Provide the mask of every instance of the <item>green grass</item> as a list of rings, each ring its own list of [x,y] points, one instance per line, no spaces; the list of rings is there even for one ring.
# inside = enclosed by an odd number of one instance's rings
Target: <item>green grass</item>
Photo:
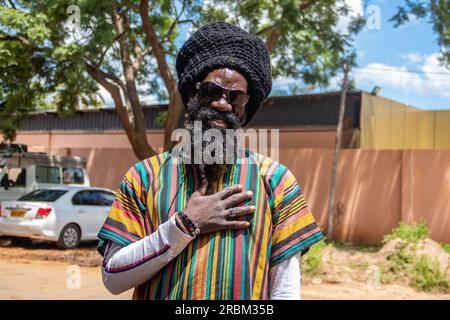
[[[394,239],[399,238],[407,242],[416,242],[423,239],[429,237],[429,231],[426,225],[423,222],[408,224],[401,222],[397,228],[393,229],[391,233],[387,235],[385,235],[383,239],[383,243],[386,243]]]
[[[424,222],[410,224],[400,223],[399,226],[383,238],[383,244],[398,238],[402,240],[397,249],[393,254],[389,256],[390,268],[394,277],[402,276],[406,276],[409,280],[412,287],[418,290],[429,292],[430,291],[441,291],[450,292],[450,286],[449,282],[446,278],[445,272],[440,269],[439,262],[434,258],[424,255],[418,256],[416,252],[417,248],[417,242],[429,237],[429,231]],[[446,251],[450,253],[450,244],[441,244],[442,248]]]
[[[323,250],[328,246],[325,242],[324,240],[323,240],[310,247],[312,248],[302,257],[301,261],[302,265],[302,269],[306,272],[312,274],[316,272],[319,268],[321,264],[323,255]]]
[[[441,248],[442,246],[443,250],[450,254],[450,244],[445,243],[441,243]]]
[[[361,271],[366,271],[369,266],[369,262],[365,261],[349,261],[346,265],[352,269],[353,269]]]
[[[422,255],[416,259],[413,271],[411,275],[411,285],[415,288],[420,290],[429,292],[435,290],[449,292],[449,282],[446,278],[445,273],[440,270],[439,264],[437,260],[424,255]]]
[[[407,244],[403,244],[396,252],[389,257],[389,261],[391,262],[392,271],[395,273],[400,272],[398,271],[405,270],[408,266],[408,265],[412,263],[414,259],[414,256],[409,252],[407,248]]]
[[[370,245],[363,244],[345,243],[333,243],[333,247],[339,250],[355,250],[361,252],[375,252],[379,250],[379,247]]]

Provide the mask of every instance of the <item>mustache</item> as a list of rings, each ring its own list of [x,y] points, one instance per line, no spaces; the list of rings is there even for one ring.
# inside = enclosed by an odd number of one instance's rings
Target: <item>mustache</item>
[[[202,124],[206,125],[209,120],[217,119],[222,120],[229,124],[230,128],[236,129],[242,126],[243,123],[235,113],[231,112],[221,112],[215,109],[210,107],[206,104],[201,104],[195,96],[188,102],[187,107],[187,112],[188,118],[191,122],[196,121],[202,121]]]

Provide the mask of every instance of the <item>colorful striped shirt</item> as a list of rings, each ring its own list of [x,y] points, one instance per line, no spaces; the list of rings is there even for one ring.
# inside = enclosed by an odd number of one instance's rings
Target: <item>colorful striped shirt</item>
[[[244,190],[253,192],[253,197],[243,205],[253,205],[257,208],[250,218],[251,224],[249,228],[237,230],[232,229],[201,235],[190,242],[184,250],[149,280],[135,288],[133,299],[268,299],[268,277],[270,268],[321,240],[323,236],[308,206],[293,174],[283,165],[269,158],[247,150],[243,162],[225,166],[213,186],[214,193],[234,184],[241,184]],[[178,211],[183,210],[191,194],[200,187],[201,181],[198,166],[185,164],[172,157],[169,151],[139,162],[129,169],[125,175],[116,193],[116,197],[108,216],[98,236],[101,240],[99,246],[99,252],[103,254],[107,241],[112,241],[121,246],[126,246],[156,231],[159,225],[167,221]]]

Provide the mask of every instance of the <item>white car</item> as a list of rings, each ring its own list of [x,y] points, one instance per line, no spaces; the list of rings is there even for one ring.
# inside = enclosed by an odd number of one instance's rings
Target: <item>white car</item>
[[[85,187],[74,187],[62,186],[35,190],[14,201],[5,201],[0,204],[0,233],[4,236],[10,236],[13,243],[20,243],[25,239],[36,239],[56,242],[58,247],[64,249],[69,249],[77,247],[81,241],[98,240],[97,235],[107,217],[116,194],[111,190],[103,188]]]

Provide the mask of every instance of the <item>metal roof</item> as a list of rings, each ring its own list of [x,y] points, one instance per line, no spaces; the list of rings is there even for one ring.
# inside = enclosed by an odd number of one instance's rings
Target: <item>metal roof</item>
[[[45,153],[37,152],[12,152],[7,151],[3,152],[0,152],[0,166],[7,164],[17,167],[22,167],[24,168],[30,165],[57,166],[66,166],[75,167],[86,168],[86,161],[85,157],[69,156],[49,155]]]
[[[306,127],[312,128],[337,126],[339,109],[340,91],[321,94],[308,94],[295,96],[277,97],[270,97],[263,105],[247,127],[287,128]],[[124,130],[115,109],[103,108],[102,109],[80,110],[69,116],[61,116],[54,112],[34,112],[24,119],[19,130],[24,131],[44,131],[61,130],[74,131],[78,130],[87,131]],[[351,128],[359,127],[359,120],[361,97],[360,90],[347,93],[345,117],[348,121],[351,120]],[[157,124],[156,119],[159,113],[167,110],[167,105],[151,105],[143,107],[145,129],[163,129],[162,125]]]

